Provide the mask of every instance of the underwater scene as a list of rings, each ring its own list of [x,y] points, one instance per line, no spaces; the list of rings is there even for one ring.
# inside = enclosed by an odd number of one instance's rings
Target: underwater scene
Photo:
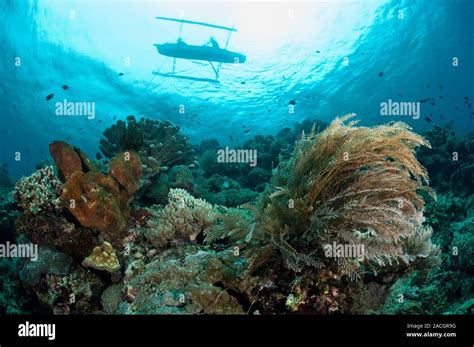
[[[473,0],[218,1],[0,0],[1,45],[0,77],[0,315],[473,315],[474,309],[474,59]]]

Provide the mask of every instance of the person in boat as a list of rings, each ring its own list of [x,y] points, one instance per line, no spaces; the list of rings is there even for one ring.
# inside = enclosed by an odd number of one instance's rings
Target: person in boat
[[[213,48],[218,49],[220,48],[218,43],[212,35],[207,43],[207,45],[209,45]]]
[[[187,45],[187,44],[182,38],[178,38],[177,43],[179,45]]]

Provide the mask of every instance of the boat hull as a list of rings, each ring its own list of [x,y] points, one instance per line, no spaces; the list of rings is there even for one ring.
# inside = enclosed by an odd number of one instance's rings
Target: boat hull
[[[157,48],[159,54],[170,57],[183,59],[225,63],[244,63],[246,60],[246,56],[242,54],[226,50],[227,49],[216,48],[208,46],[199,46],[183,44],[169,44],[157,44],[153,45]]]

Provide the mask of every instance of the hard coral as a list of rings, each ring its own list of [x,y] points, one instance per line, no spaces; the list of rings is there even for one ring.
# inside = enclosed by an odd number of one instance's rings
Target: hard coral
[[[36,216],[40,211],[52,212],[60,207],[59,195],[61,183],[56,177],[53,169],[50,165],[38,170],[28,177],[22,179],[16,183],[14,190],[14,197],[18,204],[25,212]]]
[[[155,218],[148,222],[148,228],[147,237],[158,249],[172,242],[186,241],[184,242],[195,241],[199,234],[212,224],[212,205],[201,199],[197,199],[193,197],[183,189],[170,189],[168,204],[163,208],[156,211]]]
[[[101,246],[95,247],[91,255],[85,259],[82,264],[85,267],[89,268],[93,268],[100,271],[106,271],[112,273],[117,272],[120,268],[120,264],[117,257],[111,244],[105,241]]]
[[[110,158],[123,151],[135,150],[139,155],[142,165],[144,178],[148,179],[173,166],[182,164],[189,165],[196,165],[194,151],[188,142],[187,138],[179,133],[180,128],[166,121],[164,122],[142,118],[137,122],[134,116],[129,116],[126,123],[121,121],[104,131],[104,137],[100,142],[100,148],[103,154]]]
[[[192,244],[179,248],[171,248],[161,253],[140,272],[134,276],[126,285],[130,303],[121,303],[119,312],[139,314],[243,314],[244,310],[238,299],[231,294],[242,291],[244,286],[238,275],[244,265],[243,259],[237,256],[231,251],[216,252],[208,250],[199,245]]]

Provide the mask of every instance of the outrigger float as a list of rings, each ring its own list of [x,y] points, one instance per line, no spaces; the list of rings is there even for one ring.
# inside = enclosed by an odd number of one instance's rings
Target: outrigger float
[[[179,35],[176,43],[154,44],[159,54],[165,56],[173,58],[173,68],[171,73],[154,72],[154,74],[166,77],[171,77],[201,81],[214,82],[218,82],[219,78],[219,74],[222,64],[227,63],[238,64],[245,63],[246,59],[245,55],[227,50],[232,33],[238,31],[234,28],[226,27],[207,23],[166,17],[155,17],[159,20],[171,21],[180,23]],[[216,40],[211,37],[209,41],[210,45],[190,45],[184,42],[182,38],[182,29],[184,24],[189,24],[205,26],[218,29],[225,30],[229,32],[226,43],[224,48],[220,48]],[[179,75],[176,74],[176,59],[182,59],[200,61],[205,61],[209,63],[213,70],[215,75],[215,80],[210,79]],[[217,67],[212,63],[218,63]]]

